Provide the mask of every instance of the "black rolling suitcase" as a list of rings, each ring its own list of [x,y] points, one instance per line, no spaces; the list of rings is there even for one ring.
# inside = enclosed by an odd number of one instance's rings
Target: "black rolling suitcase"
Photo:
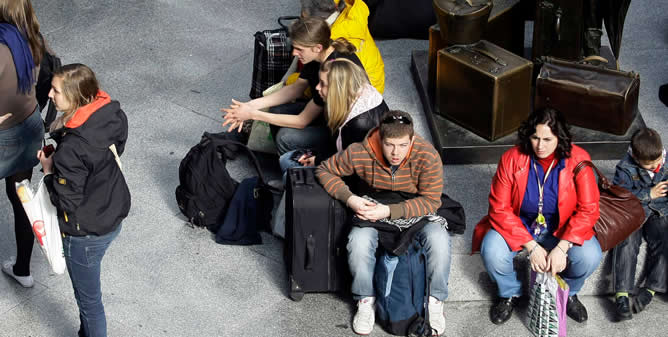
[[[345,285],[348,272],[346,247],[347,235],[349,231],[346,206],[339,201],[331,197],[318,182],[315,176],[315,168],[292,168],[287,171],[286,192],[286,220],[285,257],[289,280],[289,297],[298,302],[306,292],[332,292],[342,289]]]

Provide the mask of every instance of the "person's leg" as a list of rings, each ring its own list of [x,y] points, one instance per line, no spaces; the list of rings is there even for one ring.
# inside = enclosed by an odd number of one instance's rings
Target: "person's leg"
[[[423,246],[425,250],[426,262],[426,270],[427,276],[430,280],[430,284],[428,304],[429,322],[432,329],[436,330],[436,335],[440,335],[444,333],[445,329],[445,319],[443,311],[443,302],[448,296],[448,283],[451,261],[451,244],[449,235],[446,229],[441,224],[435,223],[428,223],[416,236]]]
[[[357,301],[357,311],[354,317],[352,327],[357,334],[368,335],[373,329],[375,321],[375,294],[373,284],[373,277],[376,260],[375,254],[378,244],[378,233],[376,229],[368,227],[363,228],[357,227],[353,227],[348,237],[348,243],[347,245],[349,266],[353,279],[351,290],[353,294],[353,298]]]
[[[330,153],[329,149],[332,148],[333,144],[330,131],[326,126],[308,126],[302,129],[288,128],[280,128],[277,132],[275,140],[279,155],[282,155],[293,150],[306,149],[310,149],[318,155],[325,153]]]
[[[645,282],[645,286],[655,292],[666,292],[667,263],[666,258],[665,251],[668,244],[666,241],[668,237],[668,217],[652,216],[643,226],[643,235],[648,244],[648,257],[647,266],[649,266],[649,273]]]
[[[66,262],[80,314],[81,327],[78,335],[89,337],[107,337],[107,325],[102,297],[100,277],[101,269],[101,262],[108,247],[121,230],[121,225],[115,231],[101,236],[95,236],[77,237],[67,236],[63,238],[63,245]]]
[[[568,252],[568,263],[566,268],[561,274],[562,277],[569,286],[569,296],[574,296],[580,291],[585,281],[598,267],[602,257],[602,252],[598,241],[594,235],[591,239],[584,241],[583,246],[574,245]]]
[[[641,246],[641,231],[639,230],[634,232],[622,242],[612,249],[613,261],[612,259],[613,285],[614,291],[620,295],[618,296],[628,296],[628,292],[634,289],[637,260],[640,244]]]
[[[517,274],[513,265],[513,259],[518,253],[511,251],[505,240],[497,231],[490,229],[483,239],[481,250],[481,254],[486,269],[493,281],[497,284],[498,290],[498,295],[503,298],[518,297],[521,295],[521,281],[517,279]]]
[[[282,173],[285,174],[289,168],[298,167],[302,167],[304,166],[297,161],[292,159],[292,157],[297,150],[293,150],[285,153],[279,157],[279,165]],[[284,180],[284,185],[285,183],[285,178]]]
[[[371,297],[375,296],[373,285],[373,275],[376,262],[376,258],[375,253],[378,246],[378,233],[376,229],[369,227],[359,228],[361,227],[353,227],[348,237],[348,242],[347,246],[349,266],[353,280],[351,290],[356,301],[366,297]]]
[[[426,268],[427,276],[431,278],[430,295],[436,298],[440,301],[444,301],[448,296],[448,283],[451,261],[451,244],[449,235],[446,229],[437,223],[429,223],[418,233],[416,237],[424,247],[426,258]]]
[[[644,310],[650,303],[656,291],[662,293],[666,291],[666,247],[668,239],[668,218],[656,215],[652,215],[643,225],[642,232],[644,237],[648,244],[647,260],[647,264],[649,271],[644,285],[633,298],[632,303],[632,308],[634,312],[638,313]]]
[[[6,193],[8,197],[14,213],[15,233],[16,244],[17,248],[16,261],[13,268],[13,273],[17,276],[30,276],[30,263],[34,240],[34,236],[31,225],[19,198],[16,192],[15,183],[26,179],[30,180],[32,177],[32,169],[17,173],[5,179]]]

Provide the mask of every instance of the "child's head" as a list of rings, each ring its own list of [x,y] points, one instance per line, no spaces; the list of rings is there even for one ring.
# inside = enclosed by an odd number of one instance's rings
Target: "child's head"
[[[649,128],[644,128],[636,131],[632,136],[631,143],[632,156],[643,169],[654,170],[662,163],[663,147],[661,138],[656,130]]]
[[[399,165],[407,157],[413,138],[414,132],[412,119],[408,113],[397,110],[390,110],[382,116],[379,130],[384,156],[390,165]]]

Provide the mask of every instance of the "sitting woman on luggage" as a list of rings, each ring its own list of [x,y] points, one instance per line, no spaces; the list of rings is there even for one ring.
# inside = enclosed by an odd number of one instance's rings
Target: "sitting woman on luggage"
[[[50,97],[58,110],[64,112],[52,125],[51,134],[58,144],[55,152],[47,157],[43,151],[37,152],[45,175],[44,182],[57,209],[65,259],[79,309],[81,322],[78,336],[107,336],[106,321],[100,285],[101,262],[106,250],[121,230],[121,222],[128,214],[130,207],[130,194],[120,166],[119,156],[123,153],[128,133],[127,118],[117,101],[112,101],[108,94],[100,89],[94,73],[87,66],[80,64],[69,64],[54,73]]]
[[[330,40],[330,28],[324,20],[317,18],[297,19],[290,27],[289,32],[293,47],[293,54],[305,65],[300,74],[300,78],[295,83],[286,86],[271,95],[246,102],[233,101],[229,108],[222,109],[225,113],[223,126],[228,126],[230,131],[236,129],[240,131],[244,121],[249,119],[266,122],[272,125],[272,131],[279,155],[298,149],[312,149],[314,153],[319,154],[333,153],[331,136],[323,115],[324,107],[324,101],[317,93],[306,103],[298,101],[293,102],[301,97],[305,89],[310,88],[312,93],[316,93],[316,87],[319,82],[319,71],[321,63],[336,58],[347,58],[361,67],[361,62],[355,54],[355,47],[343,38],[335,41]],[[264,108],[270,108],[268,112],[260,111]]]
[[[569,296],[567,304],[567,314],[577,322],[587,321],[587,310],[576,296],[586,279],[598,266],[602,256],[601,248],[594,234],[594,226],[599,216],[599,192],[595,175],[591,168],[584,168],[574,180],[573,170],[582,160],[590,160],[589,153],[571,142],[571,135],[560,112],[547,108],[536,111],[523,123],[518,131],[519,144],[503,154],[492,182],[488,214],[476,226],[473,237],[473,252],[480,250],[487,272],[498,287],[499,301],[490,309],[490,319],[495,324],[502,324],[509,319],[520,295],[522,286],[513,265],[513,259],[522,248],[527,249],[531,270],[538,272],[559,274],[569,286]]]
[[[340,152],[352,143],[362,141],[365,137],[369,130],[379,125],[381,115],[389,110],[381,94],[371,85],[365,70],[346,58],[339,58],[322,63],[319,75],[320,81],[316,88],[320,96],[326,103],[327,125],[333,136],[336,147],[336,152]],[[281,169],[284,173],[288,168],[298,166],[312,166],[327,158],[327,153],[320,156],[306,154],[296,155],[304,151],[294,150],[284,154],[280,158]]]

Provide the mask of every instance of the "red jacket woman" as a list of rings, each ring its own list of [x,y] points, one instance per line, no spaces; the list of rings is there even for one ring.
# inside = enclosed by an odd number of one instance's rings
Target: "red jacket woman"
[[[586,308],[576,297],[587,277],[598,267],[602,255],[600,246],[594,234],[593,227],[599,216],[599,193],[595,175],[591,169],[585,169],[574,179],[573,169],[583,160],[590,160],[589,154],[581,148],[572,144],[572,137],[559,111],[547,108],[535,111],[518,129],[518,145],[504,153],[498,165],[491,187],[488,213],[474,229],[472,252],[480,251],[486,269],[492,280],[497,284],[499,300],[490,310],[490,320],[496,324],[502,324],[509,319],[521,293],[522,284],[515,270],[513,259],[522,248],[527,249],[530,267],[537,272],[559,274],[569,286],[569,294],[566,311],[569,316],[580,323],[588,319]]]
[[[530,156],[521,152],[518,145],[503,154],[498,166],[497,171],[493,179],[489,199],[489,212],[475,227],[473,238],[472,253],[478,252],[483,238],[489,229],[493,228],[501,234],[513,251],[521,250],[524,243],[532,240],[531,234],[526,230],[519,217],[519,213],[527,183],[530,165]],[[560,172],[559,181],[558,206],[559,210],[559,223],[558,228],[554,234],[558,238],[580,245],[594,235],[593,227],[599,216],[599,194],[594,173],[590,169],[582,171],[574,182],[573,171],[578,163],[584,160],[591,160],[589,154],[577,145],[573,145],[570,158],[565,158],[565,168]]]

